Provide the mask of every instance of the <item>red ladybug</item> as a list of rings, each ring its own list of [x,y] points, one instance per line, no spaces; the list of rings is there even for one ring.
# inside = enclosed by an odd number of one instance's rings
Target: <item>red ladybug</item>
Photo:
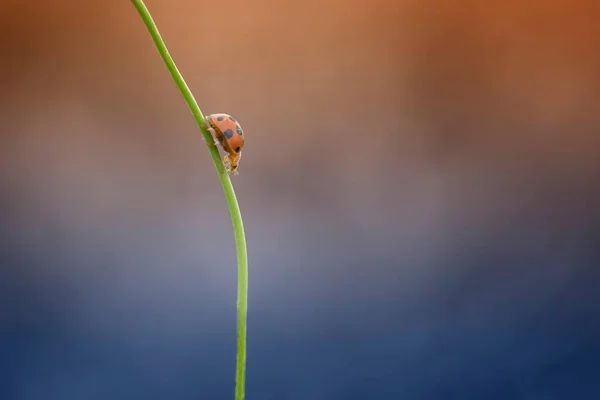
[[[244,143],[243,131],[240,125],[234,118],[227,114],[212,114],[206,117],[209,131],[210,131],[227,154],[222,159],[228,173],[234,172],[237,176],[237,170],[241,157],[241,153]]]

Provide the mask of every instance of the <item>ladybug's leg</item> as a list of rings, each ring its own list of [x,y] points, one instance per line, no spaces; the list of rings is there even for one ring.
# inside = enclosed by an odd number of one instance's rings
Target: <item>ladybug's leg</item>
[[[210,132],[214,139],[212,143],[207,143],[211,146],[213,146],[217,147],[217,143],[218,141],[216,140],[217,136],[215,131],[212,127],[208,126],[207,125],[207,130]]]
[[[230,157],[228,153],[227,155],[222,158],[222,161],[224,165],[226,170],[228,173],[231,172],[230,167],[230,162],[229,157]]]
[[[215,141],[219,141],[219,136],[216,130],[213,128],[209,126],[207,126],[207,129],[211,134],[215,140]]]

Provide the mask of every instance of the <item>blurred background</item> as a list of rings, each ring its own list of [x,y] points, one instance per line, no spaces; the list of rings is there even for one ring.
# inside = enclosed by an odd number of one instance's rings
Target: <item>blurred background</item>
[[[600,183],[600,23],[600,11],[594,1],[420,1],[368,0],[146,1],[179,67],[205,113],[227,112],[238,118],[247,136],[239,176],[233,178],[247,233],[250,274],[248,330],[247,400],[414,399],[600,399]],[[77,2],[3,0],[0,6],[0,394],[2,400],[232,399],[234,391],[236,300],[236,263],[231,221],[213,166],[191,114],[163,64],[137,12],[129,1]]]

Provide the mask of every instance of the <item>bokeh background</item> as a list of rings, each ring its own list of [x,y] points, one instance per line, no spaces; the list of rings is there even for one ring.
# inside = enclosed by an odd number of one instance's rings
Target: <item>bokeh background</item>
[[[451,399],[600,399],[600,183],[600,10],[594,1],[419,1],[370,0],[146,1],[171,51],[205,113],[228,112],[240,120],[247,138],[239,176],[233,178],[247,231],[250,268],[247,398],[267,400]],[[191,115],[161,61],[134,7],[127,1],[1,1],[0,6],[0,399],[9,400],[232,399],[234,391],[236,271],[231,223],[214,168]]]

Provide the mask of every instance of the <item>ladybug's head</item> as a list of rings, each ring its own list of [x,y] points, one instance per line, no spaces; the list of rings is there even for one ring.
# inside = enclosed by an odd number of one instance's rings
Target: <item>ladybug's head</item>
[[[240,159],[241,157],[241,153],[237,154],[227,154],[224,159],[224,161],[226,168],[227,172],[231,173],[233,171],[234,175],[238,175],[238,171],[237,171],[239,164]]]

